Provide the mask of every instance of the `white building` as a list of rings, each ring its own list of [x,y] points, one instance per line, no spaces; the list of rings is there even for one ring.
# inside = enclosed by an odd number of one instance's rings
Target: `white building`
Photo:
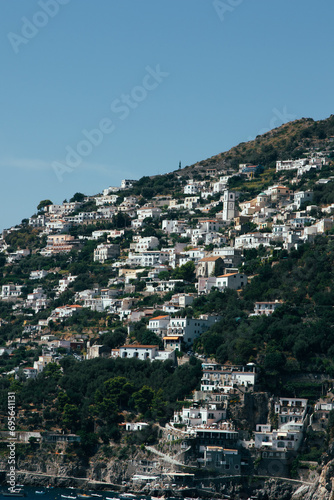
[[[127,179],[123,179],[121,182],[120,188],[123,189],[127,189],[131,188],[136,181],[134,180]]]
[[[153,218],[151,219],[159,218],[162,212],[160,208],[156,207],[143,207],[139,209],[137,209],[137,216],[139,221],[142,221],[147,218]]]
[[[250,387],[254,387],[257,377],[256,368],[254,364],[249,364],[245,366],[233,365],[221,365],[214,363],[203,363],[202,366],[203,373],[201,381],[201,391],[210,391],[219,390],[227,393],[237,386]]]
[[[110,195],[107,195],[95,197],[95,200],[96,206],[100,206],[112,204],[115,204],[118,198],[118,196],[114,194]]]
[[[224,191],[225,190],[228,183],[228,176],[222,176],[224,177],[220,177],[219,181],[215,183],[213,183],[213,192],[216,193],[220,193]]]
[[[272,234],[270,233],[252,232],[254,233],[249,233],[238,236],[235,239],[235,248],[258,248],[261,244],[264,246],[270,246],[270,241],[272,238]]]
[[[169,324],[167,328],[167,337],[182,336],[184,343],[188,344],[192,344],[195,338],[199,337],[203,333],[207,330],[215,323],[221,319],[221,317],[217,315],[201,315],[199,319],[189,318],[171,318]]]
[[[48,302],[47,296],[42,287],[38,287],[33,290],[33,292],[27,295],[27,299],[25,302],[25,307],[34,309],[37,314],[40,310],[41,310],[46,308],[48,304],[49,300]]]
[[[277,160],[276,163],[276,172],[279,172],[285,170],[292,170],[297,169],[307,164],[308,164],[308,159],[297,159],[295,160]]]
[[[156,249],[159,245],[159,240],[157,237],[153,236],[148,236],[150,237],[143,237],[138,238],[137,242],[133,243],[131,243],[130,248],[130,249],[135,251],[136,252],[143,252],[149,250]]]
[[[45,225],[47,230],[50,231],[62,233],[68,232],[72,225],[72,223],[63,219],[54,219],[56,220],[51,220],[46,222]]]
[[[73,283],[77,277],[78,276],[76,276],[69,274],[69,275],[59,280],[57,289],[56,290],[57,295],[59,295],[65,291],[71,283]]]
[[[143,422],[126,422],[125,424],[121,424],[125,426],[125,430],[128,431],[140,431],[142,430],[150,424]]]
[[[200,198],[199,196],[189,196],[191,197],[187,197],[184,199],[184,203],[183,205],[185,209],[190,210],[191,210],[197,206],[199,202]]]
[[[213,287],[220,291],[222,291],[227,288],[237,290],[241,288],[247,284],[247,276],[243,274],[237,273],[229,273],[216,277],[212,276],[208,277],[199,277],[198,282],[198,293],[209,293]]]
[[[169,234],[172,233],[177,233],[175,234],[181,233],[186,230],[185,229],[187,224],[186,221],[182,220],[177,220],[166,219],[162,220],[162,230]]]
[[[298,209],[299,209],[303,203],[311,203],[313,199],[313,191],[301,191],[294,193],[294,205],[295,203]]]
[[[38,279],[36,280],[42,279],[48,275],[48,271],[44,270],[38,270],[36,271],[31,271],[29,278],[29,279],[33,280]]]
[[[95,261],[103,263],[107,260],[117,258],[120,254],[120,245],[116,244],[101,244],[97,246],[97,247],[94,251],[94,261]]]
[[[278,301],[268,301],[264,302],[255,302],[254,313],[253,315],[263,315],[270,316],[278,307],[282,305],[282,302]]]
[[[73,316],[73,314],[77,313],[78,312],[82,309],[82,306],[78,305],[68,305],[64,306],[60,306],[54,309],[51,314],[50,319],[53,320],[61,319]]]
[[[207,405],[206,407],[198,406],[193,406],[189,408],[184,408],[180,411],[174,411],[173,422],[176,423],[181,423],[186,425],[189,427],[194,427],[198,425],[211,425],[217,423],[222,420],[226,420],[226,409],[221,407],[221,405],[212,403]]]
[[[37,215],[39,216],[29,218],[29,226],[33,227],[34,228],[40,228],[45,226],[46,219],[45,215]]]
[[[237,216],[238,212],[235,205],[236,197],[235,193],[228,190],[225,190],[223,194],[223,201],[222,220],[224,221],[228,221],[232,220]]]
[[[163,361],[168,359],[175,360],[175,351],[159,351],[158,345],[150,345],[132,344],[120,347],[119,352],[119,356],[124,359],[125,358],[136,358],[142,360],[158,361],[157,360]]]
[[[22,293],[22,285],[6,284],[8,285],[2,285],[1,298],[2,299],[16,298],[20,296]]]
[[[184,194],[189,195],[196,195],[199,191],[199,187],[198,183],[193,181],[194,180],[190,180],[184,187],[184,191],[183,189]]]
[[[148,329],[152,331],[156,334],[158,335],[162,335],[166,333],[168,324],[170,319],[168,315],[160,315],[162,316],[157,316],[149,320]]]

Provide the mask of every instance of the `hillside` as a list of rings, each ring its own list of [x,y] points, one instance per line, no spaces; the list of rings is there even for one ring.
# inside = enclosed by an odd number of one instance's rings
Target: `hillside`
[[[45,199],[19,224],[3,232],[0,242],[0,391],[1,431],[7,431],[8,392],[15,393],[17,430],[36,433],[30,443],[21,443],[20,456],[23,464],[32,453],[37,462],[40,449],[51,457],[60,442],[66,459],[90,477],[100,478],[97,463],[110,462],[108,481],[117,459],[124,466],[116,481],[130,480],[134,472],[132,461],[138,458],[137,469],[145,473],[145,445],[158,446],[157,454],[167,452],[168,472],[191,465],[203,477],[211,471],[210,445],[234,451],[236,456],[217,459],[213,474],[227,474],[218,464],[228,461],[244,475],[258,474],[303,477],[299,460],[324,464],[330,457],[326,452],[334,437],[334,330],[334,189],[334,114],[326,120],[301,119],[291,122],[217,156],[169,174],[124,181],[125,187],[110,187],[94,196],[77,193],[59,206]],[[227,443],[206,440],[202,426],[209,421],[234,441]],[[267,438],[280,457],[278,470],[266,461]],[[287,170],[275,171],[277,159],[302,160],[304,171],[293,164]],[[240,163],[254,165],[250,176],[238,168]],[[293,409],[293,425],[286,427],[290,405]],[[161,460],[156,467],[155,474],[161,474]],[[5,440],[1,441],[2,451],[6,456]],[[171,449],[179,458],[171,461]]]
[[[334,115],[324,120],[315,121],[310,118],[304,118],[287,123],[258,136],[253,140],[247,142],[243,142],[227,151],[198,162],[181,170],[183,174],[187,175],[193,170],[204,176],[208,168],[212,169],[223,170],[230,169],[237,170],[240,163],[245,163],[260,164],[267,168],[274,168],[276,160],[283,160],[299,158],[309,151],[318,149],[323,150],[332,143],[334,135]]]

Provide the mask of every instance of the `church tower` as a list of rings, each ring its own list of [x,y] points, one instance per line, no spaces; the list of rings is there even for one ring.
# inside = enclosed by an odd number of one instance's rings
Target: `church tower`
[[[235,207],[235,193],[231,192],[228,189],[224,191],[223,196],[223,208],[222,219],[225,221],[229,221],[234,219],[237,215],[237,211]]]

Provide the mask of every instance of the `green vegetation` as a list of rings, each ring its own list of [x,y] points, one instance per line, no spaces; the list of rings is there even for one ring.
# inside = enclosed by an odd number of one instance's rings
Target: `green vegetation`
[[[183,398],[198,386],[201,374],[201,363],[195,359],[189,364],[175,367],[171,361],[159,362],[142,361],[135,359],[94,359],[83,363],[77,362],[70,356],[61,360],[62,372],[59,365],[50,363],[38,377],[23,384],[7,379],[1,379],[0,390],[0,407],[2,412],[7,412],[7,390],[15,390],[18,406],[22,408],[36,408],[38,412],[30,415],[25,413],[24,424],[26,428],[32,429],[37,425],[42,425],[46,429],[57,429],[69,432],[76,432],[83,436],[94,435],[98,436],[106,443],[120,438],[119,424],[124,420],[123,412],[129,412],[133,418],[137,415],[152,423],[157,421],[166,422],[172,414],[177,400]],[[142,436],[138,435],[139,443],[147,441],[152,432],[143,431]],[[19,421],[17,425],[22,425],[24,421]]]

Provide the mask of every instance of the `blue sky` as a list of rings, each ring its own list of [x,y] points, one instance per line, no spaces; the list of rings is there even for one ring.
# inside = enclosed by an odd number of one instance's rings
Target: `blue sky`
[[[33,214],[40,200],[48,198],[57,204],[77,193],[94,194],[111,185],[119,185],[121,179],[169,172],[178,168],[179,161],[185,166],[226,150],[286,121],[300,117],[327,118],[333,111],[334,3],[330,0],[317,3],[309,0],[127,0],[7,0],[0,19],[0,51],[2,75],[0,82],[0,167],[1,171],[0,194],[0,230],[14,224]]]

